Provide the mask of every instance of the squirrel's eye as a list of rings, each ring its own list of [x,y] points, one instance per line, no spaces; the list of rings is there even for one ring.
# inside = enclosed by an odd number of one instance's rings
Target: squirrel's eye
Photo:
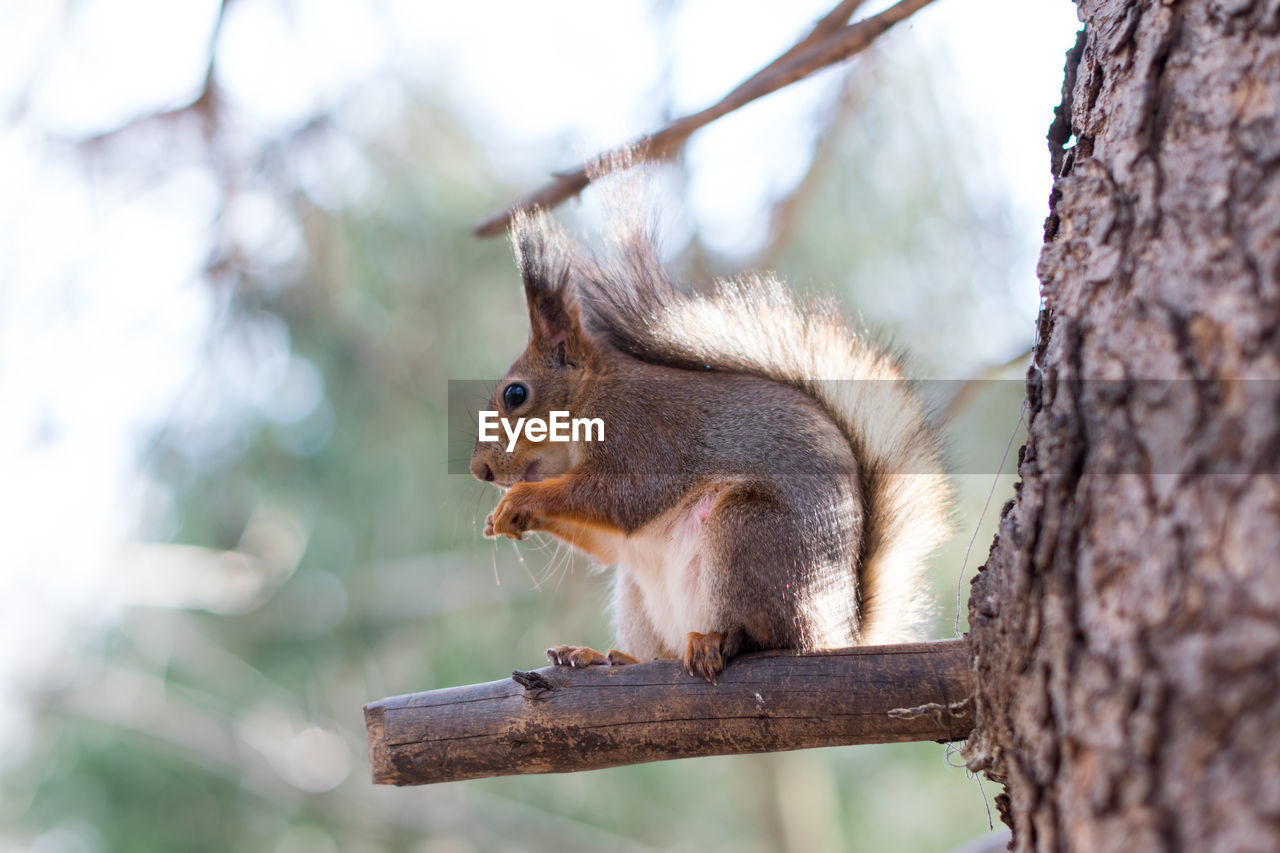
[[[526,401],[528,394],[527,388],[524,384],[516,382],[509,385],[503,390],[503,401],[508,411],[512,411],[518,408]]]

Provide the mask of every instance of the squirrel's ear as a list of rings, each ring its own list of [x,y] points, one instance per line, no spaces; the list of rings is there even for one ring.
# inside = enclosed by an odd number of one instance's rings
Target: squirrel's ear
[[[526,300],[530,321],[532,346],[553,352],[561,364],[576,363],[587,355],[589,343],[580,321],[578,308],[568,296],[564,283],[552,284],[543,279],[525,274],[524,281]]]
[[[562,236],[545,216],[518,218],[514,232],[516,253],[523,282],[531,329],[531,345],[554,352],[561,363],[576,362],[586,356],[589,343],[580,321],[578,308],[571,296],[568,283],[570,257],[564,246]]]
[[[522,270],[525,298],[529,316],[532,338],[550,346],[571,332],[577,324],[576,310],[568,303],[564,286],[548,282],[540,270]]]

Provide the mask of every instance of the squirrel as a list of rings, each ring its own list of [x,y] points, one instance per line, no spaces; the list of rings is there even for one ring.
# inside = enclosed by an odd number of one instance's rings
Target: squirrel
[[[950,532],[950,488],[944,472],[940,438],[916,389],[904,379],[900,359],[849,330],[831,301],[795,301],[776,278],[755,274],[719,282],[706,294],[676,285],[663,270],[648,228],[631,226],[614,235],[613,257],[599,258],[578,249],[545,211],[516,215],[511,232],[530,322],[530,341],[495,389],[490,410],[514,421],[568,414],[604,424],[598,440],[535,441],[528,431],[500,441],[476,441],[470,468],[474,477],[506,490],[484,525],[485,538],[546,532],[615,570],[612,607],[619,651],[563,644],[546,651],[558,666],[620,665],[656,658],[680,658],[686,672],[713,682],[734,654],[767,649],[814,650],[915,640],[932,615],[923,560]]]

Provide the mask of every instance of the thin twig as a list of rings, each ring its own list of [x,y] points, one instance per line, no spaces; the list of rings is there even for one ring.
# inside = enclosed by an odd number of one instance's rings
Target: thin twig
[[[939,413],[939,422],[951,424],[973,401],[982,387],[997,379],[1014,367],[1026,365],[1033,351],[1032,348],[1027,348],[1016,355],[1001,363],[986,366],[978,376],[964,380]]]
[[[807,35],[746,81],[750,82],[766,75],[791,60],[799,56],[825,38],[839,31],[849,20],[857,9],[863,4],[864,0],[843,0],[814,25]]]
[[[844,129],[855,114],[864,108],[868,89],[863,75],[847,72],[839,94],[828,110],[816,135],[816,143],[805,174],[796,185],[792,192],[774,204],[770,216],[770,230],[769,243],[751,266],[768,270],[776,269],[785,250],[789,247],[803,215],[815,195],[830,179],[830,172],[839,153]]]
[[[90,151],[135,129],[148,125],[161,125],[194,113],[200,117],[205,137],[210,138],[214,135],[217,123],[217,115],[221,100],[220,90],[216,80],[216,66],[218,42],[222,33],[226,10],[231,0],[221,0],[211,30],[201,87],[195,98],[183,105],[158,111],[133,118],[121,125],[93,135],[79,142],[80,146]]]
[[[607,172],[611,164],[621,162],[629,152],[632,163],[672,157],[695,131],[754,100],[807,77],[819,70],[844,60],[867,48],[878,37],[894,25],[929,4],[933,0],[902,0],[882,13],[854,24],[836,27],[839,13],[851,14],[862,0],[845,0],[819,22],[805,38],[737,87],[715,104],[701,111],[674,120],[659,130],[643,136],[629,144],[600,154],[571,171],[554,174],[550,182],[514,205],[482,221],[474,228],[478,236],[492,236],[505,232],[517,211],[533,208],[550,208],[578,194],[594,180]]]

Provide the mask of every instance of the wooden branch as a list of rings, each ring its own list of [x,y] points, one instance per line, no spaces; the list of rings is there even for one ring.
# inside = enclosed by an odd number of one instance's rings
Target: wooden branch
[[[843,0],[801,41],[742,83],[717,103],[699,112],[676,119],[657,131],[643,136],[629,144],[600,154],[573,170],[553,175],[553,180],[514,205],[489,217],[474,227],[478,236],[493,236],[506,231],[515,212],[535,208],[550,208],[578,194],[590,183],[608,172],[612,164],[625,162],[628,152],[633,163],[672,157],[694,131],[750,102],[850,57],[870,46],[878,36],[933,0],[903,0],[881,13],[852,25],[838,26],[861,4],[862,0]]]
[[[966,643],[960,639],[926,643],[856,648],[805,654],[780,650],[735,658],[714,685],[684,674],[678,662],[665,660],[625,666],[578,669],[557,666],[513,674],[513,679],[388,698],[365,706],[368,746],[374,783],[412,785],[492,776],[577,771],[685,757],[778,751],[836,745],[914,741],[952,741],[966,738],[973,726],[969,706],[972,684]]]

